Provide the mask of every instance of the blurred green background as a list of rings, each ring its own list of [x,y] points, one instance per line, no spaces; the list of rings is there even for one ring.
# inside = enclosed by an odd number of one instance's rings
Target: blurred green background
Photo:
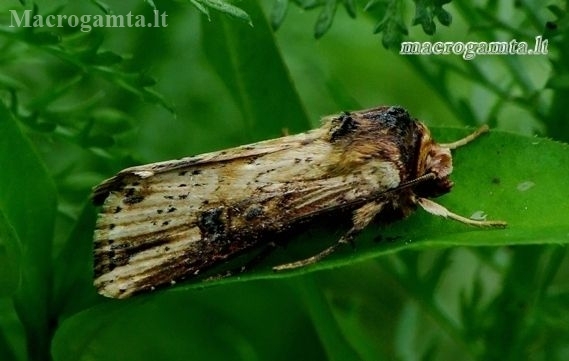
[[[569,276],[565,244],[569,241],[567,145],[542,140],[569,141],[569,121],[565,107],[569,93],[568,1],[508,1],[451,2],[432,0],[399,1],[307,0],[244,0],[229,6],[221,0],[169,1],[11,1],[0,4],[0,345],[0,360],[361,360],[565,360],[569,358]],[[371,256],[347,257],[316,272],[299,272],[277,277],[262,272],[216,284],[183,286],[123,301],[103,299],[92,289],[92,234],[96,212],[88,200],[92,187],[125,167],[206,152],[280,136],[285,129],[294,134],[317,126],[323,115],[386,104],[401,105],[449,141],[460,134],[444,128],[487,125],[502,131],[475,146],[476,161],[469,163],[467,153],[459,153],[464,167],[456,166],[457,192],[446,197],[457,207],[487,198],[491,182],[482,182],[482,176],[506,167],[509,175],[531,174],[550,185],[537,194],[544,199],[525,228],[512,226],[512,233],[455,233],[461,228],[423,215],[396,224],[393,233],[408,231],[421,241],[416,251],[386,231],[387,245],[374,246],[371,233],[355,248]],[[31,10],[38,14],[143,14],[152,19],[154,9],[168,14],[166,28],[97,28],[85,33],[76,28],[13,28],[9,10]],[[468,62],[458,55],[399,56],[399,41],[528,41],[531,47],[537,34],[549,40],[549,54],[536,56],[479,56]],[[523,213],[504,199],[494,199],[497,209],[489,218],[523,222]],[[313,236],[328,245],[341,233],[324,231]],[[292,246],[277,252],[287,260],[297,249]],[[497,247],[458,247],[465,244],[489,246],[495,239]]]

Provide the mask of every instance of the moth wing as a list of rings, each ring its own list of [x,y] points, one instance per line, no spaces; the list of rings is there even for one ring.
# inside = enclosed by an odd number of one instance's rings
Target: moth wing
[[[296,135],[184,159],[150,164],[126,169],[96,187],[93,194],[94,204],[103,204],[96,226],[94,241],[95,285],[101,294],[112,297],[124,298],[134,293],[196,273],[211,264],[219,263],[223,258],[250,246],[252,242],[234,242],[229,252],[223,242],[214,242],[206,237],[215,238],[215,228],[224,224],[226,215],[219,213],[219,209],[234,204],[245,205],[260,198],[267,199],[279,192],[278,185],[256,195],[255,181],[267,182],[279,167],[287,168],[297,160],[289,158],[283,165],[281,153],[316,143],[320,136],[313,131]],[[235,232],[239,233],[239,226],[235,226]],[[283,179],[289,176],[281,172]],[[279,156],[266,157],[275,154]]]
[[[379,191],[393,189],[400,183],[399,175],[392,163],[380,160],[364,162],[358,169],[342,174],[333,171],[338,162],[334,146],[325,136],[327,129],[319,128],[314,131],[199,156],[129,168],[98,186],[94,192],[94,202],[103,204],[95,232],[95,285],[101,294],[111,297],[122,298],[192,276],[257,243],[262,235],[277,232],[295,223],[333,209],[356,203]]]

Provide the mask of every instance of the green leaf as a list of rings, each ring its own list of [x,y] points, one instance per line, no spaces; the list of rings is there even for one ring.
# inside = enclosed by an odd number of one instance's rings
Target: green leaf
[[[151,6],[153,10],[156,10],[157,8],[153,0],[143,0]]]
[[[433,35],[436,30],[436,26],[433,20],[433,15],[429,6],[430,0],[416,0],[416,10],[415,17],[413,20],[413,25],[421,24],[424,32],[429,35]]]
[[[212,22],[202,21],[204,50],[212,66],[223,81],[240,110],[243,118],[244,141],[261,140],[269,136],[278,136],[286,129],[293,133],[305,130],[311,126],[275,42],[271,29],[256,1],[247,2],[246,9],[256,24],[254,28],[223,18],[219,18]],[[260,82],[260,74],[270,74],[270,76],[262,76]]]
[[[51,286],[51,249],[55,216],[56,190],[43,164],[9,112],[1,102],[0,105],[0,168],[2,172],[0,179],[0,208],[6,220],[22,244],[20,286],[15,295],[15,306],[26,332],[30,359],[40,359],[49,353],[49,297]]]
[[[455,184],[453,190],[436,201],[456,213],[469,217],[475,215],[487,215],[488,220],[502,220],[508,223],[507,229],[481,229],[431,215],[419,209],[408,218],[391,224],[379,226],[369,226],[356,241],[356,249],[345,248],[312,266],[288,272],[274,273],[271,266],[311,256],[336,241],[344,228],[330,224],[313,224],[309,230],[288,243],[286,250],[277,251],[253,270],[237,277],[205,282],[188,283],[174,289],[180,291],[198,287],[262,278],[278,278],[336,267],[410,248],[419,249],[465,246],[500,246],[524,244],[569,244],[569,202],[563,201],[569,198],[569,168],[563,165],[569,164],[569,145],[541,138],[531,138],[497,131],[493,132],[454,152],[454,170],[451,178]],[[465,130],[434,128],[435,140],[442,142],[456,140],[467,134]]]
[[[356,4],[355,0],[344,0],[343,2],[345,7],[348,14],[351,18],[355,18],[356,16]]]
[[[435,10],[435,14],[437,18],[441,24],[446,26],[450,26],[452,22],[452,15],[447,11],[441,8]]]
[[[93,205],[88,202],[83,208],[75,225],[68,237],[54,264],[54,281],[53,304],[57,306],[57,314],[60,316],[74,313],[86,308],[94,303],[99,299],[93,286],[93,270],[92,266],[93,258],[93,230],[95,225],[96,211]]]
[[[270,16],[271,27],[276,31],[280,26],[285,18],[289,3],[289,0],[274,0],[273,5]]]
[[[447,26],[451,24],[452,18],[451,14],[442,8],[442,6],[450,1],[442,0],[444,1],[430,0],[414,0],[416,7],[415,18],[414,16],[413,25],[421,24],[424,32],[429,35],[433,35],[436,30],[436,25],[434,21],[435,16],[443,25]]]
[[[89,54],[89,56],[84,59],[86,63],[89,63],[93,65],[107,66],[111,66],[122,62],[123,60],[122,56],[110,51],[103,51],[96,54]]]
[[[366,5],[365,10],[376,15],[376,17],[382,19],[374,26],[374,35],[383,31],[382,44],[386,49],[399,47],[401,42],[403,41],[403,37],[407,35],[408,31],[405,24],[403,7],[403,2],[395,0],[381,1],[370,0]]]
[[[172,294],[165,297],[153,297],[143,296],[121,301],[110,300],[63,320],[54,337],[52,354],[55,361],[78,360],[119,360],[123,361],[160,360],[224,361],[229,360],[322,360],[324,355],[318,338],[304,308],[300,306],[295,295],[287,285],[263,282],[263,284],[243,283],[221,288],[211,288],[190,294]],[[283,330],[294,330],[294,332],[283,332]]]
[[[346,337],[342,333],[341,327],[334,318],[332,310],[321,289],[318,288],[314,280],[307,279],[308,282],[299,282],[298,285],[301,291],[303,303],[307,308],[320,339],[321,339],[329,360],[355,360],[359,359],[357,352]]]
[[[319,14],[315,25],[314,34],[315,38],[319,38],[323,36],[330,28],[332,24],[336,10],[337,6],[337,0],[326,0],[324,6]]]
[[[319,0],[294,0],[295,3],[300,7],[305,10],[307,10],[315,8],[321,5],[321,1]]]
[[[6,218],[1,208],[0,211],[0,263],[3,267],[0,267],[0,297],[10,295],[15,291],[18,286],[19,280],[19,270],[21,258],[21,245],[17,234]]]
[[[93,127],[97,130],[98,133],[109,134],[114,135],[126,132],[133,128],[133,121],[130,116],[116,109],[110,108],[105,108],[101,107],[96,109],[91,115],[94,123]]]
[[[191,0],[192,4],[198,8],[202,12],[207,14],[204,7],[207,7],[215,10],[230,16],[246,22],[252,25],[251,16],[250,18],[249,14],[240,8],[231,4],[231,3],[221,0]]]
[[[5,88],[10,89],[17,89],[19,90],[27,88],[25,87],[27,86],[18,79],[10,74],[2,72],[0,72],[0,85]]]
[[[205,15],[207,16],[208,20],[212,21],[211,20],[210,14],[208,8],[202,4],[197,0],[190,0],[191,3],[201,12]]]

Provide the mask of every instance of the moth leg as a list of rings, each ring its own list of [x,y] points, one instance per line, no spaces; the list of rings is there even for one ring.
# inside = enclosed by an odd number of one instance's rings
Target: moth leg
[[[260,252],[242,266],[235,270],[235,273],[242,273],[246,271],[255,267],[265,259],[273,252],[277,249],[277,243],[273,242],[269,242],[271,243],[266,244]]]
[[[445,218],[450,218],[463,223],[474,226],[481,227],[488,227],[505,228],[507,224],[502,221],[489,221],[473,220],[456,214],[450,211],[441,205],[438,204],[429,199],[424,198],[420,198],[416,201],[423,209],[429,213],[437,216],[441,216]]]
[[[254,268],[258,264],[271,254],[276,248],[277,244],[273,242],[270,242],[261,249],[255,256],[248,260],[245,264],[231,268],[220,273],[214,274],[205,278],[205,281],[213,281],[229,277],[243,273],[250,269]]]
[[[345,233],[336,243],[317,254],[305,259],[273,267],[273,271],[280,271],[293,269],[302,267],[316,263],[333,253],[340,247],[345,244],[353,244],[353,240],[357,234],[367,226],[382,209],[385,204],[384,202],[375,202],[375,201],[366,204],[354,211],[352,219],[353,219],[353,227]]]

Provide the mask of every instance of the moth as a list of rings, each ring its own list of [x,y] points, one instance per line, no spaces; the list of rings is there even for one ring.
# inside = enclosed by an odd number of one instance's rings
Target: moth
[[[351,215],[351,228],[334,244],[309,258],[275,267],[276,271],[301,267],[317,262],[332,253],[343,244],[352,242],[355,236],[375,219],[403,218],[419,207],[434,215],[450,218],[469,225],[483,227],[505,227],[505,222],[472,220],[453,213],[430,199],[449,192],[453,185],[449,177],[453,169],[451,150],[466,144],[488,130],[484,127],[462,139],[449,144],[437,144],[424,124],[410,116],[404,108],[383,106],[325,117],[319,128],[303,133],[196,156],[128,168],[94,188],[93,200],[96,205],[102,205],[94,235],[94,283],[100,294],[115,298],[124,298],[193,277],[261,244],[271,242],[272,237],[328,214],[340,211]]]

